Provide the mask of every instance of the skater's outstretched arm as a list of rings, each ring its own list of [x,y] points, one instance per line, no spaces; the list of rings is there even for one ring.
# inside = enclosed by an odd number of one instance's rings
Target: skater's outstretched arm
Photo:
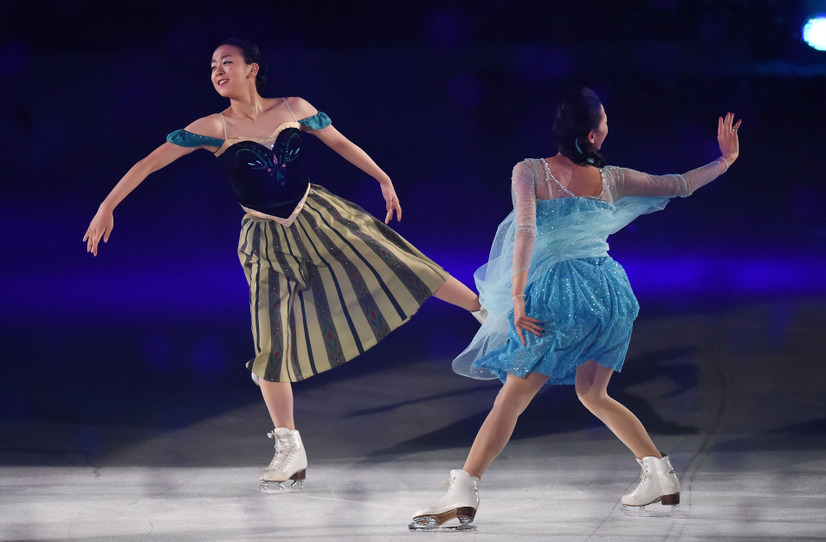
[[[334,126],[330,125],[324,128],[309,132],[317,137],[329,147],[345,159],[364,172],[378,181],[381,187],[383,197],[386,203],[386,212],[385,223],[389,223],[392,219],[395,211],[397,221],[401,221],[402,213],[399,200],[390,177],[384,172],[366,152],[342,134]],[[319,111],[303,99],[298,98],[290,104],[298,117],[311,116]]]
[[[165,167],[179,158],[190,153],[199,148],[205,148],[214,149],[214,147],[184,147],[166,142],[158,147],[146,157],[135,164],[121,179],[100,205],[82,240],[87,244],[87,251],[97,256],[99,241],[107,242],[114,226],[114,209],[136,188],[152,173]],[[193,133],[218,137],[222,133],[217,115],[213,115],[199,119],[187,126],[186,130]]]
[[[729,113],[718,119],[718,131],[717,138],[721,154],[719,158],[705,165],[680,175],[652,175],[623,167],[617,190],[617,198],[625,196],[678,196],[687,197],[699,188],[709,183],[728,170],[739,156],[739,141],[738,132],[742,119],[734,123],[734,113]]]

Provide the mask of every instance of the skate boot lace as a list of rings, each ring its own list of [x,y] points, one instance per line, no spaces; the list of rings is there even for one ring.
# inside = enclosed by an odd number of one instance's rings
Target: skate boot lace
[[[455,474],[450,474],[452,475],[448,478],[442,481],[441,486],[442,487],[447,487],[449,492],[452,487],[455,481]]]
[[[448,494],[452,491],[456,482],[456,475],[452,475],[450,477],[442,481],[441,487],[448,487]],[[477,491],[476,483],[474,480],[473,485],[473,489]]]
[[[640,480],[637,486],[631,493],[636,493],[646,482],[648,475],[648,465],[643,462],[641,471]]]
[[[275,453],[267,469],[273,469],[282,470],[284,465],[288,463],[296,452],[295,446],[285,445],[287,439],[281,439],[273,432],[267,433],[267,437],[275,440],[274,445]]]

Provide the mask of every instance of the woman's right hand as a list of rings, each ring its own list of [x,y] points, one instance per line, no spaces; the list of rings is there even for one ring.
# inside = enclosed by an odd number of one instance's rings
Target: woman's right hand
[[[83,238],[83,242],[87,242],[87,252],[91,252],[95,256],[97,256],[98,243],[102,240],[106,243],[113,229],[113,211],[101,207],[92,220]]]
[[[518,296],[513,298],[514,314],[514,322],[517,333],[523,345],[526,346],[524,331],[528,331],[541,338],[542,329],[539,325],[540,321],[526,315],[525,310],[525,300],[524,296]]]
[[[741,119],[734,123],[734,114],[729,112],[725,117],[718,118],[718,142],[721,154],[729,166],[739,157],[739,143],[738,130],[743,119]]]
[[[380,182],[382,195],[386,203],[386,212],[385,224],[389,224],[392,219],[394,211],[395,212],[397,221],[401,221],[402,213],[399,200],[392,183],[388,178],[385,182]]]

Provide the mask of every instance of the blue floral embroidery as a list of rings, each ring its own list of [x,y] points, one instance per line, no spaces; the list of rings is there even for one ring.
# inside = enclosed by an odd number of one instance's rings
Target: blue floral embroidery
[[[277,159],[274,155],[264,148],[241,148],[236,152],[236,156],[242,159],[246,158],[241,154],[248,153],[252,155],[251,157],[246,157],[247,164],[251,169],[260,170],[266,170],[271,176],[277,164]]]
[[[283,142],[277,143],[277,149],[273,150],[283,156],[282,167],[286,167],[286,164],[297,158],[300,152],[300,135],[298,131],[293,131],[288,136]]]
[[[286,172],[287,164],[297,159],[300,154],[300,133],[296,130],[291,133],[287,133],[284,137],[277,137],[274,147],[271,152],[267,147],[257,144],[253,146],[244,147],[236,151],[236,157],[245,162],[248,167],[252,170],[265,171],[268,176],[276,178],[281,186],[286,186]]]

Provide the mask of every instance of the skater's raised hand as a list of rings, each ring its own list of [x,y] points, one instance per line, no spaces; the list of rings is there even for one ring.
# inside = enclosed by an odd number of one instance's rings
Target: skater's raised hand
[[[739,157],[739,142],[738,131],[742,121],[741,119],[734,123],[734,114],[729,112],[725,116],[718,119],[718,134],[717,138],[721,154],[729,167]]]

